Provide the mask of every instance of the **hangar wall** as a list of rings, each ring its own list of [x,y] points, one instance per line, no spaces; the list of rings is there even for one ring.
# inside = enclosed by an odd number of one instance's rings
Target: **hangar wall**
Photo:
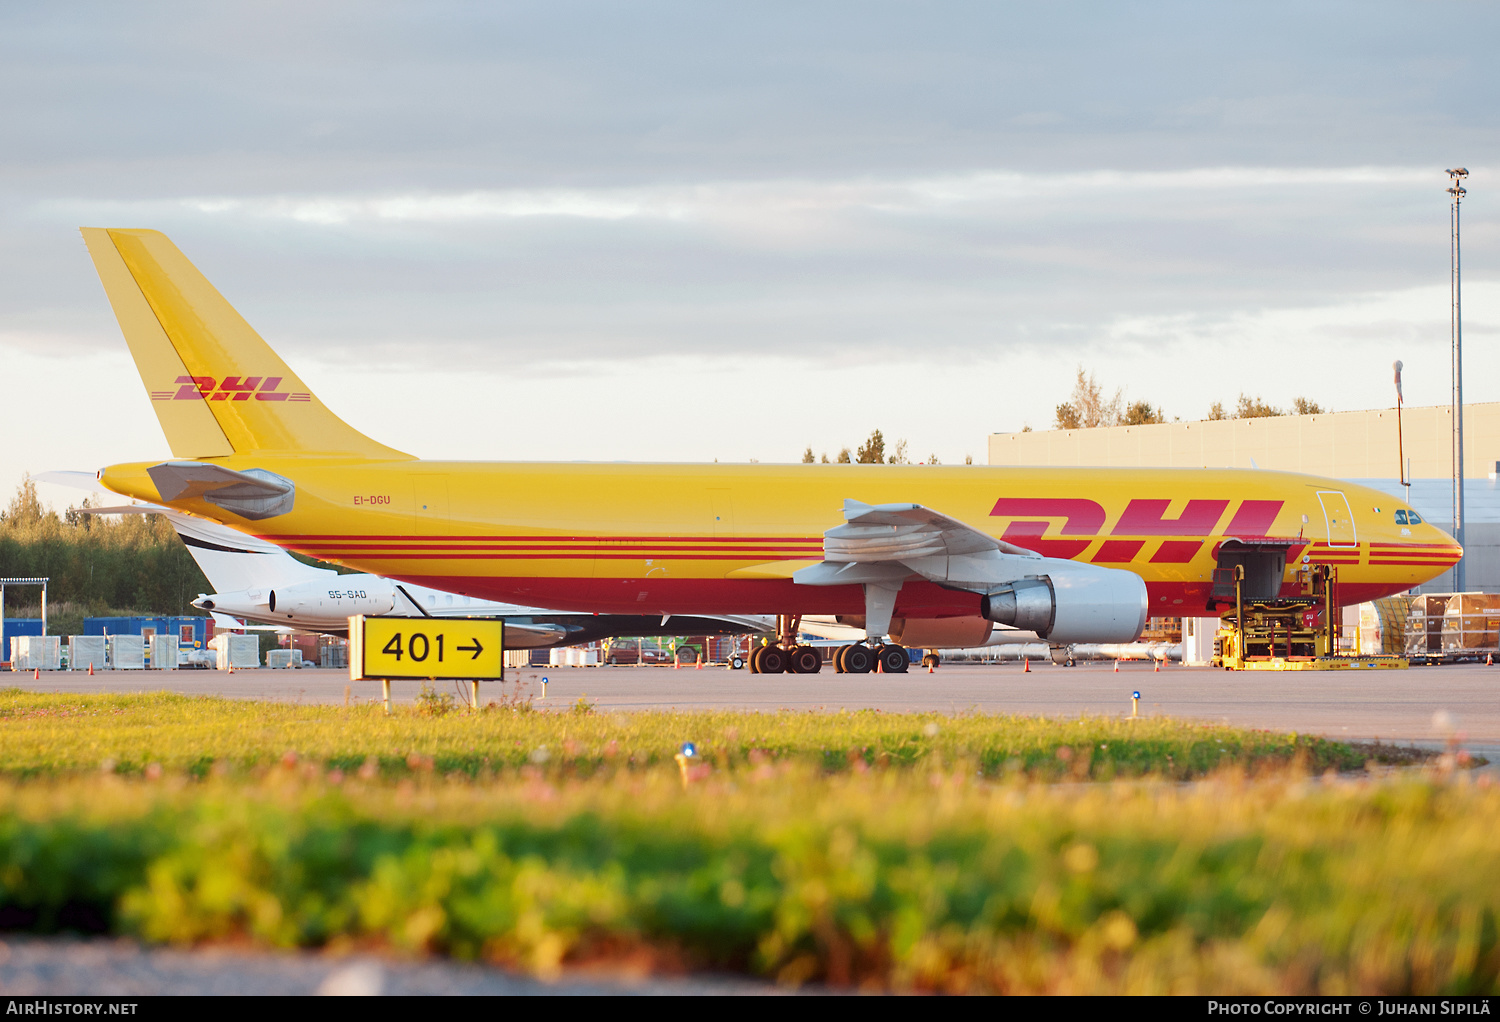
[[[1112,467],[1252,467],[1251,458],[1261,468],[1353,479],[1399,478],[1396,411],[1386,409],[1297,416],[1164,423],[1151,425],[991,434],[987,445],[990,465],[1106,465]],[[1451,409],[1448,405],[1405,408],[1401,416],[1406,450],[1414,478],[1446,479],[1451,477]],[[1500,457],[1500,401],[1465,405],[1465,474],[1472,478],[1488,478]]]
[[[1395,409],[1385,409],[1321,414],[993,434],[988,439],[988,464],[1013,466],[1228,467],[1291,471],[1347,480],[1405,497],[1400,481]],[[1466,571],[1469,591],[1500,592],[1500,482],[1496,471],[1500,458],[1500,402],[1465,404]],[[1430,521],[1452,531],[1451,406],[1406,407],[1402,414],[1405,454],[1410,460],[1412,485],[1409,502]],[[1452,592],[1451,572],[1420,588],[1428,592]]]

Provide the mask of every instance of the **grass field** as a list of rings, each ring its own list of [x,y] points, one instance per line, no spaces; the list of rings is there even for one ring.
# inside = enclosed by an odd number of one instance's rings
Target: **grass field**
[[[469,715],[432,700],[388,718],[372,708],[309,707],[168,696],[59,696],[4,692],[0,706],[0,924],[16,930],[101,929],[167,942],[247,941],[282,947],[377,947],[503,962],[547,974],[580,962],[663,970],[718,967],[790,982],[961,991],[1494,992],[1500,972],[1500,791],[1438,769],[1325,784],[1323,770],[1362,771],[1370,751],[1318,740],[1156,720],[1036,720],[968,715],[521,712],[507,707]],[[682,740],[696,742],[699,754],[682,768],[672,758]]]

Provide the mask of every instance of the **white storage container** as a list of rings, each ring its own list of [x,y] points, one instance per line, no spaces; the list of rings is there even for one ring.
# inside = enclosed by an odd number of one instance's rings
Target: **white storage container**
[[[260,666],[259,649],[259,638],[255,635],[245,635],[229,633],[223,633],[214,637],[210,644],[217,652],[217,669],[226,670],[232,667],[236,669],[256,668]]]
[[[567,664],[568,649],[564,647],[555,647],[549,650],[549,666],[562,666]]]
[[[142,635],[107,635],[108,664],[114,669],[119,670],[145,669],[144,642]]]
[[[591,649],[578,649],[578,666],[582,666],[586,667],[597,666],[599,662],[599,655],[597,650]]]
[[[525,649],[505,650],[504,664],[507,669],[519,669],[529,667],[531,650]]]
[[[293,665],[294,653],[298,652],[288,649],[279,648],[266,651],[266,667],[272,669],[291,669]]]
[[[69,637],[69,666],[70,670],[87,671],[91,666],[96,670],[106,669],[106,642],[104,636],[90,636],[74,635]]]
[[[60,668],[61,652],[61,636],[20,636],[12,638],[11,662],[15,671],[46,670],[56,670]]]
[[[175,635],[157,634],[152,636],[150,644],[151,664],[152,669],[171,670],[177,670],[179,663],[179,653],[180,639]]]

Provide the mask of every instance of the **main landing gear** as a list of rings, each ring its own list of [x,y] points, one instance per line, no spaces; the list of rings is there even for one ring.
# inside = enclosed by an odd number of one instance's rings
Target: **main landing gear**
[[[815,647],[797,644],[796,640],[801,619],[801,615],[777,615],[777,639],[774,644],[758,647],[751,652],[749,663],[751,673],[787,673],[810,674],[819,673],[822,665],[821,655]]]
[[[773,643],[755,648],[750,653],[748,664],[751,673],[777,674],[782,673],[815,674],[821,672],[822,660],[819,650],[812,646],[797,644],[796,640],[801,619],[800,615],[777,615],[777,638]],[[845,645],[837,650],[834,659],[835,670],[839,673],[863,674],[878,671],[889,674],[903,674],[908,672],[910,661],[905,647],[893,643],[875,642]]]
[[[869,673],[878,669],[884,673],[906,673],[910,665],[906,649],[899,645],[882,643],[873,647],[861,643],[840,647],[833,658],[838,673]]]

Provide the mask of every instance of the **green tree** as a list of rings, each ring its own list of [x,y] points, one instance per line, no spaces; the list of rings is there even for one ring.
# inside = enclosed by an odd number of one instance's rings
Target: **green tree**
[[[1146,424],[1166,421],[1164,413],[1147,401],[1138,401],[1126,407],[1124,388],[1118,388],[1108,399],[1093,373],[1086,372],[1080,364],[1077,368],[1074,387],[1069,400],[1056,406],[1054,428],[1068,430],[1128,424]]]
[[[838,464],[848,464],[852,462],[850,449],[847,447],[842,447],[836,459]]]
[[[1286,414],[1284,410],[1263,401],[1259,396],[1250,397],[1241,392],[1238,399],[1235,411],[1234,418],[1240,419],[1282,416]]]
[[[1166,421],[1164,412],[1147,401],[1142,400],[1131,403],[1125,411],[1122,421],[1123,425],[1141,425],[1162,423]]]
[[[805,450],[801,460],[802,463],[807,464],[815,463],[815,457],[812,449],[809,445]]]
[[[885,459],[885,443],[881,430],[875,429],[865,443],[859,447],[855,457],[855,462],[861,464],[882,464]]]
[[[1214,421],[1225,420],[1229,418],[1224,408],[1223,403],[1219,401],[1215,401],[1210,407],[1209,411],[1206,417],[1208,421]]]
[[[1322,406],[1315,401],[1304,397],[1295,397],[1293,403],[1293,414],[1300,415],[1313,415],[1324,414],[1325,410]]]

